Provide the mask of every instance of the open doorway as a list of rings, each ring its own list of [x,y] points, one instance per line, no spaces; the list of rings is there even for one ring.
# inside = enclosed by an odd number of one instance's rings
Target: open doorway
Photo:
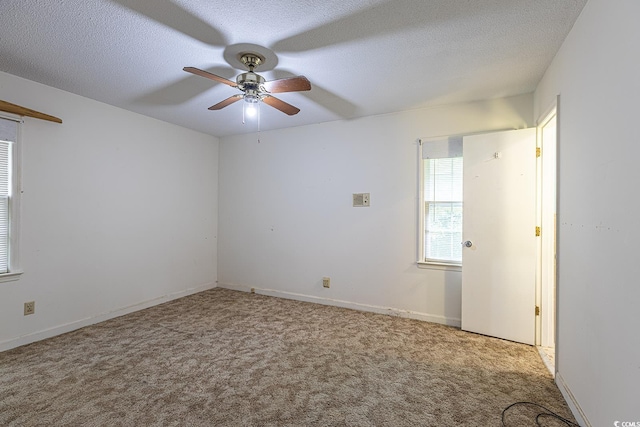
[[[540,236],[538,254],[537,307],[539,307],[539,316],[537,316],[536,343],[541,356],[551,374],[555,376],[556,334],[556,239],[557,222],[556,205],[557,173],[557,146],[558,142],[557,121],[557,102],[547,112],[538,122],[538,147],[540,151],[538,166],[538,210],[540,229]]]

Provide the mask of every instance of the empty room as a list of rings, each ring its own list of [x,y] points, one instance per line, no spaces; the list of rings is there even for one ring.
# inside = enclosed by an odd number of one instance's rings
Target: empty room
[[[632,196],[640,179],[640,141],[634,129],[640,95],[640,3],[635,0],[365,0],[318,2],[279,0],[271,2],[180,0],[1,0],[0,5],[0,425],[15,426],[530,426],[640,426],[637,391],[640,380],[638,221]]]

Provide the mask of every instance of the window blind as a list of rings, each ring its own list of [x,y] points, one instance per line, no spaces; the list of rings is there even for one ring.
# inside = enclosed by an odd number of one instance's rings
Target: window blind
[[[10,186],[10,155],[11,143],[7,141],[0,141],[0,273],[4,273],[8,272],[9,229],[9,208]]]
[[[463,144],[462,146],[463,141],[462,136],[457,136],[440,139],[435,139],[431,140],[425,139],[421,139],[422,153],[422,159],[434,159],[458,157],[462,157],[463,153],[462,150]]]
[[[13,143],[17,140],[18,124],[15,120],[0,118],[0,273],[8,273],[9,261],[9,234],[10,216],[11,180],[11,169],[12,149]]]

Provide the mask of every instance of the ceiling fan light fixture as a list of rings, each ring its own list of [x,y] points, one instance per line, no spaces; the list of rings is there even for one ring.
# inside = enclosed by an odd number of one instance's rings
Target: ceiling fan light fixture
[[[256,104],[245,104],[244,109],[245,109],[244,113],[245,117],[252,119],[258,115],[258,111],[257,106]]]
[[[248,93],[244,95],[244,104],[243,102],[244,114],[245,116],[250,118],[255,117],[258,113],[258,104],[261,100],[260,96],[256,93],[257,94],[250,94]]]
[[[256,104],[261,101],[261,97],[257,94],[245,94],[243,100],[244,98],[245,103],[250,104]]]

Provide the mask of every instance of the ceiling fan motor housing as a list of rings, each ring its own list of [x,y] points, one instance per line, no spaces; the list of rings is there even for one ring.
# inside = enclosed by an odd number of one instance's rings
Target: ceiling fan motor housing
[[[244,97],[246,101],[251,102],[254,100],[256,100],[252,102],[257,102],[260,98],[260,94],[265,91],[262,86],[266,80],[263,77],[251,71],[250,72],[244,73],[237,76],[236,80],[238,88],[246,93]]]

